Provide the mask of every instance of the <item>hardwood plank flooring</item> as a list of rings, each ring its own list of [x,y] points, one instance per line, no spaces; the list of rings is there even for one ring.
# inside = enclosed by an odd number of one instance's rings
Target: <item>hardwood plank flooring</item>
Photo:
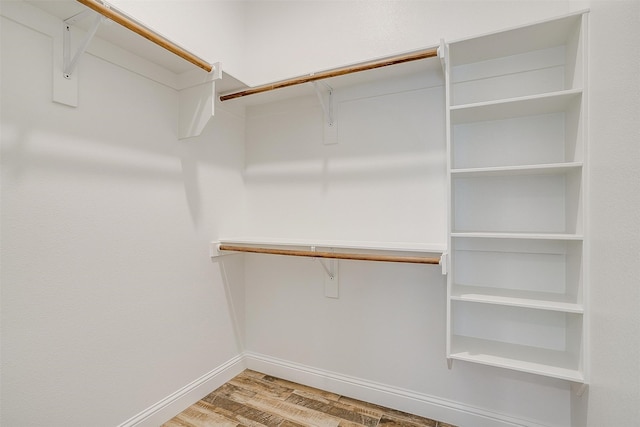
[[[320,427],[456,427],[448,424],[353,399],[249,370],[245,371],[165,423],[162,427],[207,427],[212,426],[235,427],[303,427],[313,426]]]

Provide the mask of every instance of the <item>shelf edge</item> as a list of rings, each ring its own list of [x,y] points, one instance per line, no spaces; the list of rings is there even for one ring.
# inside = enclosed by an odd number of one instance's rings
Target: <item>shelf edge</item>
[[[528,362],[516,361],[509,363],[508,361],[513,359],[503,358],[496,356],[488,356],[490,357],[504,360],[504,363],[493,362],[482,357],[478,356],[466,355],[466,352],[451,353],[448,357],[452,359],[481,364],[500,368],[507,369],[564,380],[579,383],[585,383],[585,376],[579,370],[575,370],[564,368],[560,368],[549,365],[539,364]],[[550,369],[536,369],[535,366],[543,367],[548,365]],[[526,365],[531,365],[528,369]],[[525,365],[525,366],[517,366],[519,365]],[[559,371],[565,372],[564,374]],[[555,373],[553,371],[559,372]]]
[[[560,240],[579,241],[584,240],[584,236],[580,234],[569,234],[561,233],[557,234],[553,233],[513,233],[503,232],[505,233],[497,232],[453,232],[449,235],[454,238],[458,237],[471,238],[485,238],[508,239],[521,239],[525,240],[529,239],[542,240]]]

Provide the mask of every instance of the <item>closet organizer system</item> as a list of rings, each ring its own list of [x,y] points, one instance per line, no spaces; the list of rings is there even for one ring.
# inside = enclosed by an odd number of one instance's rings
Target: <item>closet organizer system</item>
[[[342,75],[436,57],[440,58],[445,79],[448,207],[448,243],[439,261],[447,278],[447,358],[450,369],[453,360],[462,360],[567,380],[582,394],[588,382],[587,279],[586,201],[587,93],[587,13],[583,11],[554,19],[481,36],[441,44],[439,48],[310,75],[222,95],[219,100],[226,102],[322,79],[336,79]],[[231,251],[270,253],[284,255],[361,259],[357,253],[336,254],[331,246],[321,253],[286,249],[274,242],[222,240],[216,243],[214,255]],[[365,258],[378,261],[437,263],[439,259],[423,248],[421,256],[408,257],[392,255]],[[421,249],[360,246],[364,249],[386,253]],[[333,120],[330,102],[323,107],[330,126]]]
[[[447,248],[440,249],[418,244],[379,244],[343,242],[273,241],[250,239],[225,239],[212,243],[211,257],[243,252],[347,260],[433,264],[440,264],[447,277],[447,361],[461,360],[531,373],[570,381],[581,395],[588,383],[588,280],[588,241],[585,236],[587,199],[587,12],[582,11],[554,19],[448,43],[429,49],[363,64],[316,73],[272,84],[221,94],[222,103],[284,89],[286,98],[297,94],[286,89],[313,82],[325,114],[325,137],[334,138],[331,83],[348,75],[436,58],[441,60],[445,86],[448,206],[441,207],[448,212]],[[142,28],[113,15],[109,8],[93,0],[77,0],[211,73],[212,66]],[[331,281],[334,277],[332,271],[324,266]],[[329,101],[322,95],[328,89]]]

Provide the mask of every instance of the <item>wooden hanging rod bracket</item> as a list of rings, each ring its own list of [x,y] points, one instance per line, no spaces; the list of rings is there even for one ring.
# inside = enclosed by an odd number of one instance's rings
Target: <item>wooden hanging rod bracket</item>
[[[434,48],[386,58],[380,60],[314,73],[307,75],[251,88],[246,90],[221,95],[220,100],[225,101],[274,90],[287,87],[354,73],[380,68],[403,63],[430,58],[438,56],[438,49]]]
[[[213,65],[181,47],[161,35],[107,4],[97,0],[76,0],[80,3],[109,19],[134,32],[159,46],[197,66],[207,72],[213,71]]]

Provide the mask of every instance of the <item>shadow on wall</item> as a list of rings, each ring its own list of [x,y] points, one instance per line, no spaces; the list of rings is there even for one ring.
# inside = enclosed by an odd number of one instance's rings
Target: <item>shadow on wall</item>
[[[247,164],[245,174],[248,183],[255,184],[321,182],[326,190],[331,183],[349,181],[428,179],[446,174],[444,114],[444,90],[442,85],[431,87],[420,87],[398,93],[376,94],[377,85],[370,90],[340,93],[336,91],[336,112],[338,132],[338,143],[334,145],[323,145],[323,112],[314,97],[293,99],[269,108],[251,108],[247,114]]]
[[[2,164],[5,178],[17,184],[24,180],[43,174],[64,179],[72,179],[89,184],[104,180],[127,187],[150,186],[183,185],[186,200],[194,227],[199,228],[202,224],[202,204],[199,177],[200,160],[195,160],[198,156],[185,147],[170,151],[151,153],[147,147],[133,141],[130,146],[117,145],[89,140],[72,139],[68,136],[23,129],[11,131],[11,125],[3,124]],[[174,144],[183,144],[176,140]]]
[[[74,109],[51,103],[50,107],[51,113],[38,119],[22,120],[10,113],[3,113],[1,158],[4,178],[16,184],[42,174],[61,180],[71,179],[89,184],[107,181],[122,186],[155,188],[182,184],[186,200],[194,227],[199,229],[203,221],[203,207],[201,182],[203,169],[215,174],[236,173],[240,179],[243,151],[236,146],[238,140],[224,140],[228,131],[216,129],[214,124],[210,123],[205,130],[203,137],[180,141],[175,138],[175,132],[169,133],[164,129],[142,136],[140,132],[153,125],[152,120],[135,127],[120,124],[106,134],[87,128],[81,133],[72,122],[86,122],[81,107]],[[118,117],[100,117],[94,122],[99,129],[109,121],[118,122]],[[229,183],[210,180],[208,187],[223,187]],[[30,117],[26,112],[20,113],[18,107],[15,115]]]

